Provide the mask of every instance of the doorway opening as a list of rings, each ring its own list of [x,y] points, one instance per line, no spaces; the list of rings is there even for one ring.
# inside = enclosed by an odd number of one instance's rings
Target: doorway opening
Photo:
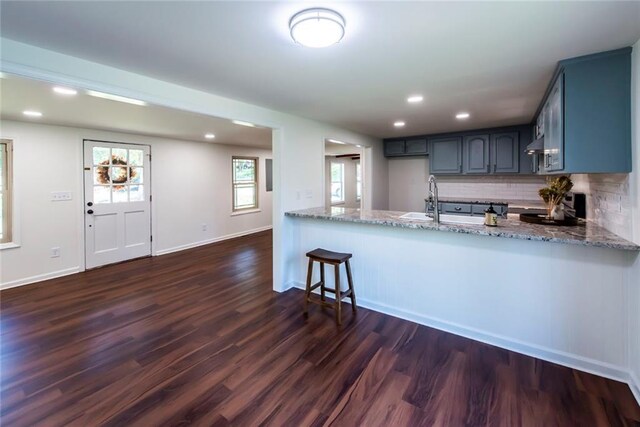
[[[366,195],[364,177],[364,151],[361,146],[333,139],[325,139],[324,172],[325,208],[335,207],[354,208],[359,209],[365,206],[364,201]]]

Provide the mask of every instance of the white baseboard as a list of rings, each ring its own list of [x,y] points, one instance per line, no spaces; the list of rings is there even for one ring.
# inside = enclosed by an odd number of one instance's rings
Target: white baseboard
[[[358,297],[357,304],[365,308],[447,332],[467,338],[561,365],[619,381],[628,383],[633,390],[631,374],[626,368],[558,350],[545,347],[492,333],[474,328],[400,309]],[[305,285],[300,282],[295,282],[295,288],[304,289]],[[636,379],[636,389],[638,383]]]
[[[61,277],[77,273],[81,271],[81,267],[78,266],[70,268],[56,271],[24,278],[8,282],[0,283],[0,290],[31,284],[43,281]]]
[[[184,250],[206,245],[222,241],[247,235],[253,234],[272,229],[272,225],[268,225],[270,226],[261,227],[240,232],[217,237],[216,238],[195,242],[166,249],[159,250],[155,251],[154,256],[159,256],[168,254]]]

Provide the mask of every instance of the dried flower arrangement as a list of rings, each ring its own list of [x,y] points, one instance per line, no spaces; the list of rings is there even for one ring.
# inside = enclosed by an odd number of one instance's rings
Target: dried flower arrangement
[[[555,178],[548,177],[547,180],[548,186],[540,189],[539,194],[547,206],[547,217],[551,220],[553,210],[562,203],[562,201],[567,193],[573,188],[573,183],[568,176],[560,176]]]

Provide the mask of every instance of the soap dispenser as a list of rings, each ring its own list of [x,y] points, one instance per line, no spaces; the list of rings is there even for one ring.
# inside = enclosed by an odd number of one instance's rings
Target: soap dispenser
[[[485,212],[485,217],[484,224],[487,226],[497,227],[497,213],[493,207],[493,206],[492,202],[489,207]]]

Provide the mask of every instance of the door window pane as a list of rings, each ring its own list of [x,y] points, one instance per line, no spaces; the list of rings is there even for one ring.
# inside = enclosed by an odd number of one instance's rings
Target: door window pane
[[[127,186],[115,186],[113,187],[112,188],[112,202],[115,203],[128,202],[128,195]]]
[[[110,172],[111,181],[112,183],[117,184],[123,184],[127,182],[128,180],[128,168],[120,166],[116,166],[111,168],[111,174]]]
[[[140,201],[144,201],[145,200],[144,193],[144,186],[142,185],[132,185],[131,187],[130,185],[129,201],[134,202]]]
[[[111,201],[111,191],[110,186],[99,186],[97,185],[93,187],[93,201],[95,204],[110,203]]]
[[[94,167],[94,184],[105,185],[110,184],[110,180],[109,167],[107,166],[96,166],[98,167]]]
[[[129,167],[130,173],[130,182],[133,183],[138,184],[142,184],[143,182],[143,168],[141,167],[131,167],[130,169]]]
[[[130,151],[129,149],[129,164],[132,166],[143,166],[143,155],[144,155],[142,150],[131,149]]]
[[[126,149],[117,148],[113,148],[112,151],[112,164],[116,164],[125,165],[127,164],[128,158],[127,154],[128,150]]]
[[[110,155],[110,149],[107,147],[94,147],[93,150],[93,164],[96,165],[103,164],[107,164],[109,163]]]

